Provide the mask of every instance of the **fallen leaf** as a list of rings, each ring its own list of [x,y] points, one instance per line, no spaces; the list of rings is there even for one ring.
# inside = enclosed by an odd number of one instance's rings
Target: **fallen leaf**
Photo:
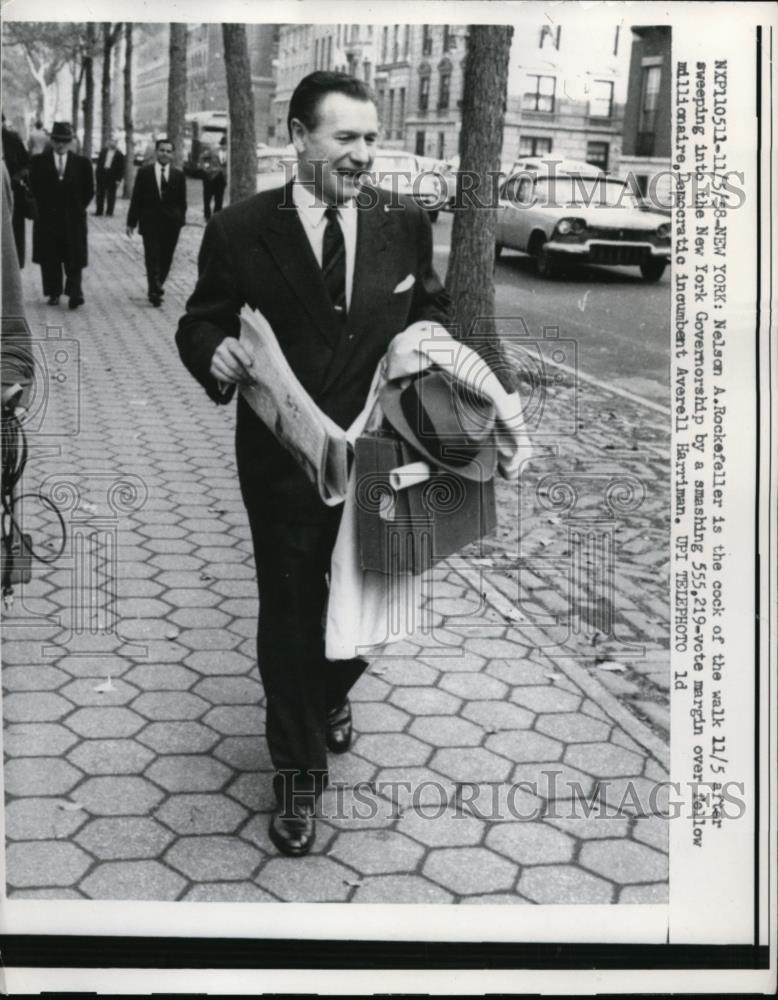
[[[177,638],[179,634],[178,630],[170,630],[165,633],[165,638],[172,640]]]
[[[84,809],[83,805],[77,802],[69,801],[61,801],[57,803],[58,807],[64,811],[78,811]]]
[[[363,880],[359,879],[344,879],[344,883],[349,886],[355,887],[359,887],[363,885]]]
[[[106,681],[102,683],[97,685],[93,690],[100,693],[108,692],[112,692],[117,690],[113,684],[110,675]]]
[[[625,672],[626,667],[616,661],[609,661],[605,660],[596,664],[596,667],[601,670],[616,672]]]
[[[212,576],[208,574],[203,572],[202,574],[201,572],[199,579],[203,581],[209,582],[214,580],[215,578]]]

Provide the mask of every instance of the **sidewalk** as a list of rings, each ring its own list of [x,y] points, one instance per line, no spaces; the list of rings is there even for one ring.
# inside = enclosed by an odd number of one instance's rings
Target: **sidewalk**
[[[113,219],[90,217],[90,266],[85,273],[86,306],[75,312],[44,305],[37,265],[23,271],[28,317],[46,368],[46,390],[33,405],[26,491],[39,487],[62,507],[69,531],[68,548],[54,568],[39,566],[4,617],[3,684],[8,895],[14,898],[384,902],[653,903],[667,900],[668,830],[661,816],[668,759],[669,429],[658,412],[548,370],[528,387],[528,398],[543,400],[535,456],[523,470],[521,487],[499,484],[500,529],[480,548],[434,570],[425,581],[425,614],[414,641],[388,646],[354,690],[356,739],[351,753],[332,760],[333,789],[323,797],[315,849],[304,860],[279,857],[267,838],[271,772],[263,733],[263,696],[254,657],[256,600],[251,546],[232,455],[234,408],[214,407],[180,364],[172,334],[194,282],[202,222],[184,228],[161,310],[146,302],[141,241],[123,236],[124,202]],[[37,543],[53,537],[49,520],[27,505],[23,525]],[[600,808],[587,818],[576,798],[600,786]]]

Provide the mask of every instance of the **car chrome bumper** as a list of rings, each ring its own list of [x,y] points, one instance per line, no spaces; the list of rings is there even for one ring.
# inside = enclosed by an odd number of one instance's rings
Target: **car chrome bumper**
[[[671,254],[670,248],[658,247],[650,243],[636,242],[617,242],[597,240],[591,240],[578,244],[551,241],[545,244],[545,248],[548,252],[569,255],[579,260],[594,263],[630,265],[638,265],[650,259],[661,259],[669,262]]]

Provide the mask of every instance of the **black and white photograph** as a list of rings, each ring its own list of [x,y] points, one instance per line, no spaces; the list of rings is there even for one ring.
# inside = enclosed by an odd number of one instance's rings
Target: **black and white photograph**
[[[750,497],[754,375],[744,369],[762,329],[736,276],[758,227],[755,169],[735,145],[739,100],[763,62],[741,77],[689,14],[680,29],[664,4],[376,4],[307,2],[225,10],[234,21],[165,20],[151,5],[99,4],[81,14],[145,17],[137,21],[37,19],[11,6],[2,22],[3,200],[2,500],[3,924],[17,933],[208,934],[298,937],[349,934],[424,940],[434,912],[432,939],[654,943],[763,944],[765,903],[755,902],[768,806],[757,812],[760,679],[753,540],[761,522]],[[702,863],[747,842],[719,888],[742,887],[726,934],[698,938],[683,914]],[[754,39],[760,4],[741,31]]]

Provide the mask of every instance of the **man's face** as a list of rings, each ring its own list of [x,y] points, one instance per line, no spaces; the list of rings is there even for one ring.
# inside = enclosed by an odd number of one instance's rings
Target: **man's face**
[[[113,150],[117,149],[117,140],[114,138],[110,138],[107,143],[108,149]]]
[[[161,143],[156,149],[156,156],[157,162],[164,166],[169,164],[172,160],[173,156],[173,145],[170,143]]]
[[[335,91],[325,96],[318,105],[316,126],[311,131],[296,119],[292,120],[292,137],[298,156],[298,178],[301,182],[312,185],[317,196],[327,204],[337,204],[354,197],[359,191],[359,175],[371,167],[375,154],[378,131],[376,106],[370,101],[357,100]]]
[[[70,145],[70,140],[57,139],[52,141],[53,148],[57,155],[61,155],[67,151]]]

